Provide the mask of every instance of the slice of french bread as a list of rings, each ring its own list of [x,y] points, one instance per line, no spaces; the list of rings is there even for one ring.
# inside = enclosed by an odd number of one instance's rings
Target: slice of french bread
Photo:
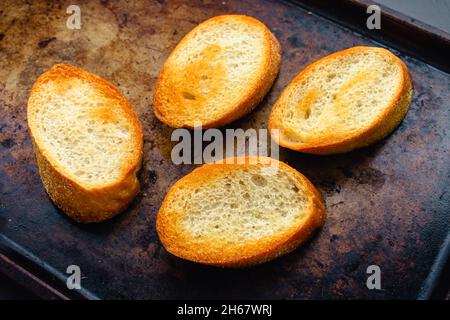
[[[166,249],[175,256],[203,264],[226,267],[240,267],[263,263],[293,250],[308,238],[317,229],[323,225],[325,218],[325,208],[320,194],[307,178],[286,164],[270,158],[262,157],[245,157],[241,158],[229,158],[226,163],[205,164],[176,182],[169,190],[157,215],[157,229],[160,240]]]
[[[27,109],[28,123],[39,168],[39,172],[46,190],[55,204],[74,220],[85,223],[102,221],[115,215],[124,209],[139,191],[139,183],[136,176],[141,164],[143,139],[141,125],[131,106],[116,87],[99,77],[74,66],[63,64],[57,64],[38,78],[32,88]]]
[[[283,92],[273,108],[269,121],[269,129],[276,129],[274,136],[281,146],[306,153],[321,154],[340,153],[368,145],[389,135],[405,116],[412,99],[413,89],[410,74],[405,64],[397,57],[386,49],[371,47],[354,47],[325,57],[310,65],[296,76]]]
[[[224,15],[205,20],[185,36],[173,51],[165,63],[160,73],[155,90],[153,102],[153,109],[156,116],[163,122],[170,126],[192,128],[201,125],[206,128],[223,126],[249,113],[262,99],[272,85],[280,68],[280,46],[276,38],[263,23],[251,17],[240,15]]]

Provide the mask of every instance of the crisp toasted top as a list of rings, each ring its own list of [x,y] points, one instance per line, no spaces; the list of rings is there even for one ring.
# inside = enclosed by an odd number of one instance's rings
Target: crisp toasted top
[[[214,263],[235,261],[250,256],[257,256],[286,245],[313,220],[321,224],[324,218],[324,210],[318,193],[309,181],[300,173],[283,163],[269,158],[259,157],[229,158],[242,161],[208,164],[197,169],[177,182],[169,191],[158,214],[157,226],[160,239],[169,251],[181,257],[206,263]]]
[[[270,127],[280,129],[281,139],[300,146],[318,146],[334,143],[362,133],[384,119],[396,106],[400,100],[406,80],[403,62],[387,50],[381,48],[365,47],[355,47],[328,56],[310,65],[298,75],[284,91],[274,107],[270,120]]]
[[[63,175],[87,188],[101,187],[118,182],[135,169],[141,157],[142,147],[142,133],[140,124],[129,103],[114,86],[101,78],[73,66],[60,64],[56,65],[39,77],[32,89],[28,104],[28,122],[36,146],[44,157]]]
[[[195,125],[208,123],[220,118],[237,108],[241,102],[249,97],[261,83],[264,73],[268,71],[270,55],[270,31],[259,21],[251,17],[236,15],[229,15],[215,17],[203,22],[186,35],[174,50],[166,62],[161,72],[155,93],[154,102],[154,110],[158,117],[170,125],[178,127]]]

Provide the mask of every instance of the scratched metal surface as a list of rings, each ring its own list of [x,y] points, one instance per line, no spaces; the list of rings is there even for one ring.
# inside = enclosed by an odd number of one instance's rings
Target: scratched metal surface
[[[82,30],[69,30],[65,28],[67,3],[39,2],[20,2],[8,0],[0,4],[0,232],[63,273],[70,264],[80,265],[83,275],[82,286],[102,298],[288,298],[414,298],[427,274],[449,227],[450,195],[449,133],[450,123],[450,76],[417,60],[400,54],[411,70],[415,87],[414,100],[405,120],[389,138],[368,148],[342,155],[325,157],[312,156],[281,150],[281,158],[310,178],[324,196],[328,210],[328,219],[322,231],[300,249],[275,261],[249,269],[225,270],[196,265],[173,257],[162,248],[155,231],[155,216],[166,191],[176,180],[192,170],[194,166],[175,166],[170,161],[171,129],[157,121],[152,112],[151,98],[158,73],[164,61],[181,37],[204,19],[223,13],[244,13],[260,19],[275,33],[283,46],[282,70],[272,90],[254,112],[230,127],[265,128],[271,107],[283,88],[307,64],[330,53],[355,45],[374,45],[371,40],[295,6],[283,2],[250,0],[240,1],[78,1],[82,15]],[[142,190],[129,209],[113,220],[97,225],[79,225],[68,219],[52,205],[40,181],[26,123],[26,103],[31,86],[38,75],[59,62],[72,63],[97,74],[117,85],[132,104],[142,122],[144,130],[144,160],[140,178]],[[368,290],[365,285],[367,265],[378,264],[382,271],[382,291]]]

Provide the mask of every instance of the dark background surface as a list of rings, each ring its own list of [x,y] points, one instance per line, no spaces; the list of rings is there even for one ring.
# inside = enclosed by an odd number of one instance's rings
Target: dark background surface
[[[377,2],[400,12],[415,19],[426,23],[447,32],[450,32],[450,0],[376,0],[373,2]]]
[[[1,274],[0,275],[0,300],[10,300],[17,299],[24,300],[35,299],[36,297],[24,288],[12,281],[12,280]]]
[[[419,20],[420,20],[444,30],[448,27],[450,29],[448,16],[450,15],[448,1],[443,0],[441,1],[435,0],[431,6],[430,1],[419,1],[421,0],[413,1],[398,1],[380,0],[379,2],[410,15]],[[0,299],[15,299],[20,298],[27,299],[33,297],[20,287],[19,287],[4,277],[0,276]],[[331,188],[333,186],[327,186]]]

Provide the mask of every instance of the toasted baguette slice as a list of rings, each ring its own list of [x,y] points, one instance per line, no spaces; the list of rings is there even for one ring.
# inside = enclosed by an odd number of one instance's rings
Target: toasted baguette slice
[[[398,58],[386,49],[370,47],[354,47],[330,55],[310,65],[294,78],[283,92],[273,108],[269,121],[269,129],[277,129],[273,135],[280,145],[298,151],[316,154],[328,154],[345,152],[368,145],[389,135],[405,116],[412,99],[412,81],[406,65]]]
[[[142,131],[140,123],[131,106],[116,87],[99,77],[73,66],[62,64],[58,64],[40,76],[33,86],[28,103],[28,123],[39,168],[39,172],[48,194],[58,207],[76,221],[85,223],[102,221],[115,215],[124,209],[139,191],[139,184],[136,175],[141,164],[142,150]]]
[[[206,164],[181,179],[172,186],[165,198],[157,216],[157,229],[161,242],[168,251],[178,257],[203,264],[226,267],[240,267],[263,263],[293,250],[310,236],[315,230],[323,225],[325,218],[325,208],[319,193],[307,178],[286,164],[270,158],[262,157],[227,158],[227,163]]]
[[[154,94],[153,109],[156,116],[163,122],[170,126],[192,128],[201,125],[206,128],[223,126],[247,114],[259,103],[270,88],[280,68],[280,46],[275,37],[263,23],[251,17],[240,15],[226,15],[214,17],[203,22],[186,35],[173,51],[165,63],[159,76]]]

